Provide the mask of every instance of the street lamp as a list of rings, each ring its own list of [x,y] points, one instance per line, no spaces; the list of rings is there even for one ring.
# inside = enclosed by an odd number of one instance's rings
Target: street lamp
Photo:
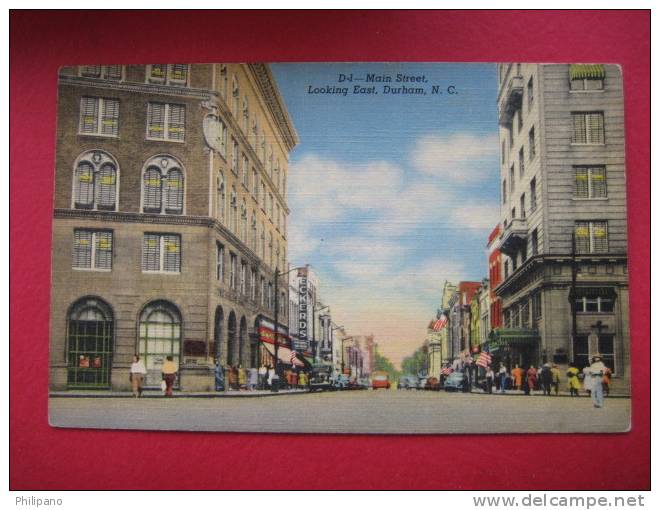
[[[280,273],[279,267],[275,267],[275,277],[274,290],[275,294],[274,307],[274,343],[275,373],[279,375],[278,368],[279,361],[278,352],[278,341],[279,319],[279,298],[278,283],[279,277],[288,275],[290,273],[296,270],[304,269],[308,269],[309,265],[296,267],[290,269],[284,273]]]

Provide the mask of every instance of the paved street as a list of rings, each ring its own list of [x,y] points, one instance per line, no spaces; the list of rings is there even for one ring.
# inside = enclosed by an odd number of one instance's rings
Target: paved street
[[[256,398],[181,398],[177,399],[89,398],[50,398],[50,425],[64,427],[259,432],[419,433],[612,432],[624,432],[629,428],[630,400],[626,398],[606,399],[604,409],[595,409],[588,398],[467,394],[438,392],[379,390],[286,395]]]

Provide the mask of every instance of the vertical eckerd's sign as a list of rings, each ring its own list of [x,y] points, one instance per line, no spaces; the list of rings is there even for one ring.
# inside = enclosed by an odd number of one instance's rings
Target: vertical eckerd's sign
[[[299,300],[298,329],[298,338],[299,340],[298,345],[295,346],[296,350],[301,352],[308,350],[308,314],[307,310],[308,300],[308,282],[306,273],[299,272],[298,283]]]

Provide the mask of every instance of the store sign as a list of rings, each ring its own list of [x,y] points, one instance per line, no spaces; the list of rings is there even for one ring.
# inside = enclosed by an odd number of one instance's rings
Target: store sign
[[[296,350],[302,352],[308,350],[308,284],[307,277],[299,277],[299,302],[298,325],[298,338],[295,347]]]

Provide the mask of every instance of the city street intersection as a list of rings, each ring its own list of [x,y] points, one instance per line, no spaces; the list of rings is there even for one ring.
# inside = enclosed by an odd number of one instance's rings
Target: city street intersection
[[[306,393],[249,398],[66,398],[49,398],[50,425],[61,427],[182,430],[199,431],[332,433],[499,433],[626,432],[630,422],[630,398],[607,398],[603,409],[594,408],[589,398],[475,394],[395,390],[365,391]]]

